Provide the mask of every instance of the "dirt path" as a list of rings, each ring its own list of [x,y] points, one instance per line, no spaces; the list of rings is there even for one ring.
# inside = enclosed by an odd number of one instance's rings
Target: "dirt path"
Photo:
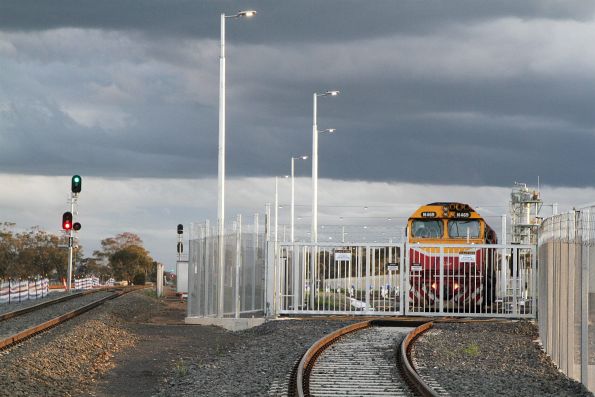
[[[233,347],[237,338],[231,333],[215,327],[201,327],[184,325],[183,321],[186,313],[186,304],[173,298],[156,302],[145,314],[141,314],[126,325],[127,330],[135,334],[139,339],[135,347],[119,353],[114,358],[116,367],[96,380],[95,388],[85,395],[98,396],[148,396],[155,393],[173,377],[186,375],[189,363],[200,361],[201,355],[209,356]]]

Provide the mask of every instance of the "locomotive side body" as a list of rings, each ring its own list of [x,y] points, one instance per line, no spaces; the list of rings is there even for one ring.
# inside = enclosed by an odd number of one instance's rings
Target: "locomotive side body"
[[[496,234],[480,215],[467,204],[448,202],[439,202],[422,206],[412,214],[407,223],[407,238],[409,243],[409,297],[414,306],[426,310],[434,310],[440,307],[455,309],[466,307],[474,307],[491,304],[493,300],[495,277],[495,250],[486,249],[485,244],[497,244]]]

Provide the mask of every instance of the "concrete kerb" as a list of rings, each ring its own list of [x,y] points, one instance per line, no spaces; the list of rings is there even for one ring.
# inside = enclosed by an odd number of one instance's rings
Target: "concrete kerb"
[[[265,323],[266,319],[261,317],[257,318],[222,318],[200,317],[185,317],[185,324],[198,325],[212,325],[216,326],[232,331],[239,331],[255,327],[261,325]]]

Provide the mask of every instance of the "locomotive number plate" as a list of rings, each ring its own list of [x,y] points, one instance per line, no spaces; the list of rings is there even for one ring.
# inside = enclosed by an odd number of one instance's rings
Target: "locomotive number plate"
[[[456,212],[455,215],[456,218],[469,218],[471,214],[469,213],[471,212]]]
[[[436,217],[436,212],[422,212],[421,216],[425,218],[430,217]]]

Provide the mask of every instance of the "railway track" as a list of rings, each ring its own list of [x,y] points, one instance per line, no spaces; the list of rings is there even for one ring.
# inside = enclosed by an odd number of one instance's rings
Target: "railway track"
[[[98,292],[103,289],[94,289],[65,295],[59,298],[54,299],[46,300],[40,303],[33,305],[20,309],[0,314],[0,322],[8,320],[12,318],[16,317],[39,310],[45,307],[75,299],[80,297]]]
[[[65,300],[58,299],[41,305],[37,305],[18,311],[8,313],[7,314],[21,312],[4,318],[0,322],[0,351],[20,343],[33,336],[48,330],[56,326],[80,315],[110,300],[129,292],[144,288],[145,287],[134,287],[121,290],[104,291],[99,297],[88,302],[86,301],[81,304],[76,304],[75,298],[81,298],[88,294],[80,294]],[[55,304],[68,301],[71,307],[61,309],[62,313],[58,315],[55,314]],[[42,313],[45,309],[49,313]]]
[[[315,343],[304,355],[297,368],[295,376],[295,385],[290,385],[297,396],[341,396],[345,395],[364,396],[434,396],[438,395],[425,381],[418,376],[410,362],[408,352],[411,342],[418,335],[431,327],[431,323],[415,328],[419,323],[407,321],[371,320],[350,325],[324,337]]]

